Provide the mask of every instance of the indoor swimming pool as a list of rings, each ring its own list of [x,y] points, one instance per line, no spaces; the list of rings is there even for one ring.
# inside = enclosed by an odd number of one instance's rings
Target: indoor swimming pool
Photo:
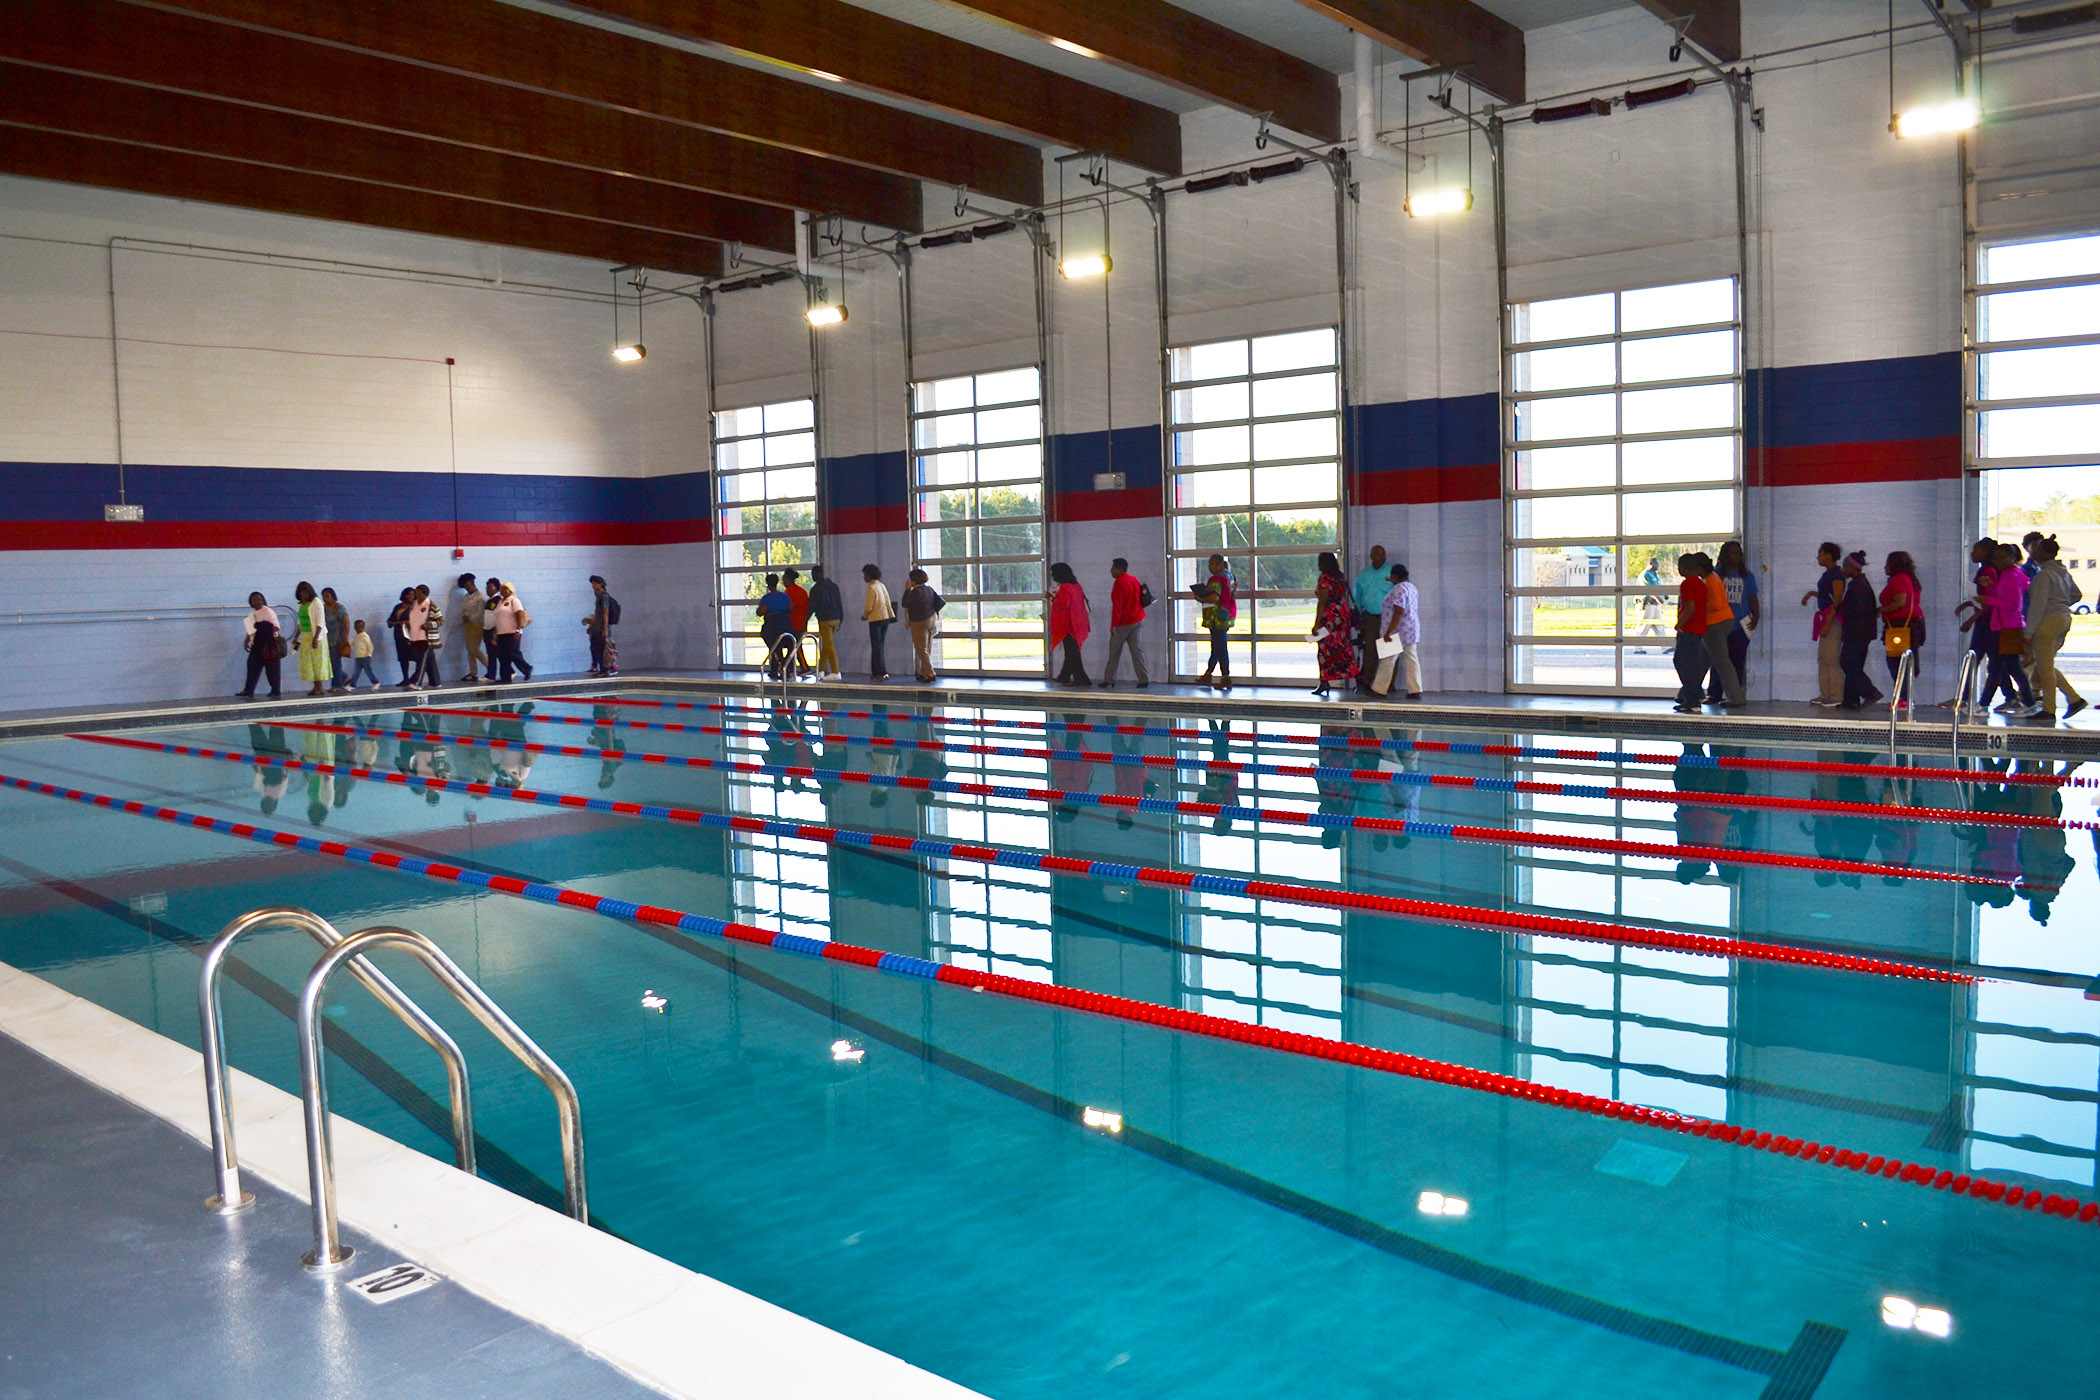
[[[0,958],[194,1047],[198,956],[227,921],[262,904],[310,907],[346,930],[394,922],[431,935],[569,1072],[583,1101],[595,1222],[635,1243],[993,1397],[1941,1397],[2089,1394],[2096,1369],[2100,1033],[2094,790],[2074,761],[1764,747],[1466,732],[1318,717],[1254,723],[1146,709],[822,703],[635,686],[598,697],[408,708],[392,694],[292,722],[215,721],[0,745]],[[332,983],[335,1110],[447,1161],[445,1078],[435,1057],[360,989]],[[559,1207],[562,1160],[546,1092],[405,964],[396,975],[468,1048],[485,1177]],[[315,948],[290,930],[242,942],[224,992],[233,1064],[297,1092],[292,1005]]]

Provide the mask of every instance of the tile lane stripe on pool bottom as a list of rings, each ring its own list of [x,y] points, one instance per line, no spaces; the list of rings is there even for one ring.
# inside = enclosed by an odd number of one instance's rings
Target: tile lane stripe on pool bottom
[[[1979,980],[1966,974],[1899,960],[1828,952],[1756,940],[1732,939],[1436,901],[1427,901],[1053,855],[983,844],[969,844],[730,814],[344,766],[324,762],[107,736],[71,735],[76,739],[123,748],[255,766],[342,775],[383,784],[612,814],[625,817],[761,833],[824,844],[867,847],[1000,867],[1034,869],[1110,882],[1128,881],[1225,895],[1358,910],[1394,916],[1726,958],[1818,967],[1875,975],[1966,984]]]
[[[1325,1060],[1673,1131],[1814,1164],[1834,1167],[2089,1224],[2100,1219],[2100,1204],[1905,1161],[1604,1098],[1431,1059],[1150,1004],[1114,995],[1049,985],[627,901],[554,884],[530,881],[356,846],[0,774],[0,786],[273,845],[494,891],[520,898],[581,908],[628,922],[658,924],[1053,1006]]]
[[[1714,755],[1674,755],[1657,752],[1590,750],[1344,735],[1267,734],[1256,731],[1215,731],[1183,726],[1101,724],[1076,721],[1001,720],[978,716],[932,716],[900,711],[839,710],[801,704],[764,708],[720,703],[549,695],[537,698],[551,703],[599,706],[638,706],[708,712],[752,718],[796,716],[910,723],[925,727],[963,726],[1068,733],[1098,733],[1116,736],[1203,739],[1258,746],[1267,743],[1414,753],[1444,753],[1471,756],[1522,757],[1695,768],[1877,776],[1922,780],[2058,787],[2100,787],[2100,778],[2048,773],[1993,773],[1975,770]],[[1413,721],[1322,719],[1324,723],[1345,722],[1358,727],[1413,727]]]
[[[1441,773],[1399,772],[1186,757],[1118,754],[1093,750],[1033,748],[924,740],[898,740],[865,736],[630,720],[599,720],[567,715],[526,715],[485,710],[410,707],[405,713],[509,723],[535,723],[748,737],[806,738],[888,750],[946,752],[1128,767],[1190,769],[1224,773],[1248,773],[1371,784],[1461,788],[1569,797],[1834,813],[1892,820],[2008,826],[2036,829],[2100,830],[2100,821],[1930,807],[1888,807],[1872,803],[1490,778]]]
[[[1240,820],[1305,827],[1365,830],[1436,839],[1632,855],[1675,860],[1690,858],[1716,863],[1797,868],[1903,879],[1907,878],[2010,887],[2015,878],[1822,857],[1759,852],[1735,848],[1689,846],[1490,827],[1223,804],[856,772],[847,770],[535,742],[417,730],[272,720],[270,728],[440,743],[570,757],[825,780],[904,789]],[[66,737],[106,742],[111,736],[75,734]]]

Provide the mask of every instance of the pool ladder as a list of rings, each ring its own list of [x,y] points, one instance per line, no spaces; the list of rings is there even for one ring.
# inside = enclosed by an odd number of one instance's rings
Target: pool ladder
[[[470,1084],[463,1055],[455,1041],[393,982],[369,963],[366,952],[395,947],[414,955],[463,1007],[547,1086],[556,1101],[561,1131],[566,1214],[588,1223],[581,1107],[572,1083],[556,1063],[428,937],[404,928],[380,924],[346,936],[310,910],[279,906],[252,910],[229,923],[207,947],[199,980],[199,1002],[207,1113],[210,1125],[216,1189],[205,1205],[219,1214],[234,1214],[254,1204],[254,1196],[241,1188],[226,1068],[219,977],[235,943],[250,934],[269,928],[293,928],[307,933],[325,950],[303,982],[297,1019],[303,1105],[315,1247],[302,1261],[311,1272],[326,1273],[342,1268],[354,1251],[340,1243],[322,1035],[322,1011],[328,979],[343,966],[416,1035],[436,1050],[447,1072],[456,1167],[471,1174],[476,1170]]]

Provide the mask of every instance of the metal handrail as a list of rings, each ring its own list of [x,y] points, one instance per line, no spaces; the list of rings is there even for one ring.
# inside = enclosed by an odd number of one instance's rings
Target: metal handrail
[[[1970,701],[1975,675],[1981,664],[1981,654],[1973,650],[1965,650],[1960,666],[1950,731],[1950,755],[1958,760],[1960,729],[1964,712]]]
[[[216,1192],[205,1203],[214,1213],[233,1214],[254,1204],[253,1194],[241,1190],[227,1073],[219,980],[234,943],[265,928],[286,927],[305,931],[326,950],[342,943],[344,936],[326,920],[300,907],[276,906],[251,911],[226,924],[205,952],[199,979],[199,1010],[207,1111],[211,1133]],[[464,1058],[453,1038],[397,986],[362,957],[351,963],[352,974],[416,1034],[440,1054],[447,1073],[456,1166],[471,1174],[476,1170],[470,1084]]]
[[[1897,740],[1899,715],[1906,704],[1904,698],[1906,691],[1915,692],[1916,651],[1907,647],[1899,657],[1896,674],[1892,685],[1889,709],[1889,748],[1891,765],[1895,763],[1898,755]]]
[[[555,1097],[561,1124],[565,1206],[570,1217],[588,1223],[582,1117],[574,1086],[559,1066],[428,937],[404,928],[383,925],[363,929],[342,939],[321,956],[304,982],[298,1009],[299,1048],[315,1246],[301,1261],[312,1272],[331,1272],[342,1267],[354,1251],[341,1245],[336,1212],[334,1171],[321,1038],[322,1010],[328,979],[347,962],[354,967],[365,950],[392,946],[413,954],[474,1018],[541,1079]]]

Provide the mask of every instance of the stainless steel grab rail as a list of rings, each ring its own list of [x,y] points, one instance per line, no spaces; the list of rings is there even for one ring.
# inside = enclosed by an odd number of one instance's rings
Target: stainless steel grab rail
[[[281,906],[256,909],[233,920],[216,936],[204,955],[199,980],[199,1010],[207,1111],[211,1132],[216,1191],[205,1203],[214,1213],[233,1214],[253,1205],[254,1195],[241,1190],[227,1075],[219,984],[223,966],[238,940],[267,928],[296,928],[307,933],[326,950],[339,945],[345,937],[326,920],[302,908]],[[456,1166],[471,1174],[476,1170],[470,1084],[464,1058],[454,1039],[400,989],[362,957],[351,963],[352,974],[416,1034],[440,1054],[447,1073]]]
[[[1982,661],[1981,653],[1965,649],[1959,671],[1950,734],[1950,755],[1958,761],[1960,729],[1965,710],[1970,703],[1976,674],[1981,667]]]
[[[354,1252],[340,1245],[324,1059],[321,1043],[322,1008],[328,979],[347,962],[354,968],[365,950],[391,946],[411,953],[483,1026],[545,1083],[556,1099],[562,1135],[565,1206],[570,1217],[588,1223],[582,1119],[576,1091],[564,1072],[428,937],[398,926],[373,926],[347,936],[324,953],[304,982],[298,1009],[299,1048],[315,1247],[301,1262],[312,1272],[331,1272],[342,1267]]]
[[[1896,762],[1898,755],[1897,741],[1899,716],[1908,703],[1904,698],[1906,691],[1915,692],[1916,649],[1906,648],[1899,658],[1895,677],[1892,685],[1889,708],[1889,749],[1891,765]]]

